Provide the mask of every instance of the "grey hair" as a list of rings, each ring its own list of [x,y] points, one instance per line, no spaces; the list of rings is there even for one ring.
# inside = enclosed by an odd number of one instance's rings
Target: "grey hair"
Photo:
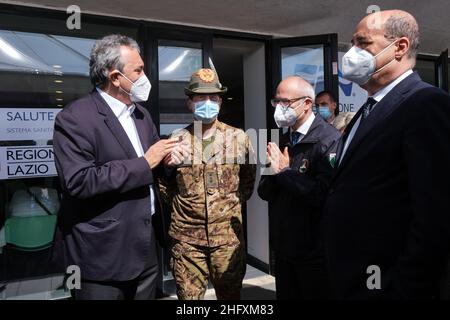
[[[120,46],[126,46],[135,49],[140,53],[140,49],[136,41],[129,37],[117,34],[113,34],[104,37],[96,41],[91,51],[89,67],[90,67],[90,78],[91,82],[95,87],[106,83],[111,69],[116,69],[122,72],[123,70],[124,64],[121,58],[121,53]]]
[[[404,37],[408,38],[410,42],[410,46],[408,54],[408,57],[415,59],[417,55],[419,46],[419,30],[418,25],[414,18],[406,16],[395,16],[393,15],[388,18],[385,23],[384,27],[386,32],[385,37],[392,40],[397,38]]]
[[[315,93],[314,89],[310,83],[306,81],[304,82],[306,82],[304,86],[302,88],[303,95],[307,96],[312,99],[312,104],[316,103],[315,102]]]

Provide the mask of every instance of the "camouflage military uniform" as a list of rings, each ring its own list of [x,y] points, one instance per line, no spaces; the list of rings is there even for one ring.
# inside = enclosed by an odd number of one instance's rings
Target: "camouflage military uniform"
[[[180,299],[199,299],[203,298],[210,277],[219,299],[238,299],[245,271],[245,248],[242,223],[241,207],[253,192],[256,169],[249,137],[241,130],[229,126],[217,121],[217,128],[209,152],[204,152],[201,137],[194,136],[194,125],[190,125],[178,135],[182,141],[190,144],[191,156],[188,162],[175,168],[169,180],[160,181],[162,197],[172,206],[171,223],[169,233],[174,240],[172,251],[172,268],[177,284],[177,294]]]

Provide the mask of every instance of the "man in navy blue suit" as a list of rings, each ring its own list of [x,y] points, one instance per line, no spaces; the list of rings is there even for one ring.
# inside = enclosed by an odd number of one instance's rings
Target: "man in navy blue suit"
[[[119,35],[111,35],[98,40],[92,49],[90,63],[90,78],[95,88],[92,93],[68,105],[58,115],[55,120],[54,147],[56,166],[63,190],[63,195],[55,237],[54,258],[61,266],[78,265],[81,273],[81,289],[72,290],[74,299],[154,299],[158,267],[155,241],[162,232],[161,226],[153,223],[160,221],[161,209],[157,190],[154,186],[158,166],[162,159],[171,152],[177,140],[159,140],[158,133],[148,111],[136,102],[148,100],[151,85],[144,72],[144,65],[139,53],[139,47],[133,39]]]
[[[337,165],[330,186],[324,213],[326,218],[325,229],[327,258],[332,286],[336,298],[351,299],[430,299],[438,297],[439,285],[450,251],[450,171],[448,167],[450,163],[450,97],[446,92],[427,84],[413,71],[419,42],[419,32],[417,23],[413,16],[404,11],[392,10],[367,15],[358,25],[352,39],[353,46],[342,59],[343,77],[357,83],[368,92],[369,98],[353,119],[347,128],[337,151]]]

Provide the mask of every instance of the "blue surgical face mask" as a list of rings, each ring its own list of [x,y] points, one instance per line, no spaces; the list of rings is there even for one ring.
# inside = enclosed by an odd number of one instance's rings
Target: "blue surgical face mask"
[[[326,105],[324,106],[319,106],[318,108],[318,112],[320,115],[324,120],[328,120],[332,115],[331,111],[330,111],[328,106]]]
[[[207,124],[214,122],[217,117],[219,113],[219,103],[217,102],[212,101],[208,99],[208,100],[196,102],[194,104],[194,116],[195,120],[199,121],[203,121],[201,122]]]

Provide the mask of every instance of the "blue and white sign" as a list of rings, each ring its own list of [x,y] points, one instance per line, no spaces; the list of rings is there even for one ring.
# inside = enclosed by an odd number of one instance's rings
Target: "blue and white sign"
[[[310,83],[313,87],[316,93],[321,92],[324,88],[324,77],[323,54],[323,48],[321,47],[317,48],[290,47],[282,49],[282,80],[289,76],[296,75],[301,77]]]
[[[0,111],[0,141],[34,140],[51,140],[53,136],[53,131],[54,123],[57,113],[63,109],[37,108],[2,108]]]
[[[54,176],[57,174],[54,162],[53,146],[22,146],[18,147],[14,146],[15,147],[0,147],[0,180],[10,179]]]

